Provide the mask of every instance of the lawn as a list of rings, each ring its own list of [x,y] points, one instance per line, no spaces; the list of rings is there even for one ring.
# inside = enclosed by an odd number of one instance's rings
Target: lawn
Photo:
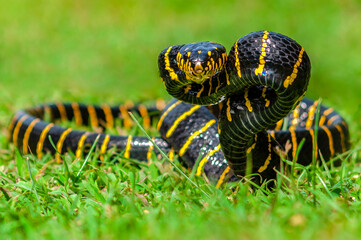
[[[0,237],[7,239],[19,238],[82,239],[191,239],[195,238],[212,239],[290,239],[336,239],[341,238],[358,239],[361,233],[360,215],[361,207],[360,147],[361,131],[361,43],[361,0],[308,0],[240,1],[190,0],[158,1],[145,0],[135,1],[88,1],[0,0],[0,222]],[[352,149],[343,163],[337,167],[321,164],[317,167],[300,168],[294,173],[281,173],[273,191],[263,188],[250,188],[249,183],[240,182],[218,189],[177,164],[196,183],[196,187],[166,161],[154,160],[146,165],[136,166],[126,161],[115,165],[110,162],[98,166],[96,158],[90,159],[85,168],[81,169],[84,159],[74,163],[71,156],[66,156],[63,164],[56,164],[48,154],[39,160],[32,157],[21,157],[7,142],[7,126],[11,116],[16,110],[44,102],[65,101],[118,104],[127,100],[140,101],[161,98],[170,99],[158,76],[157,57],[161,50],[169,45],[207,40],[222,43],[228,49],[241,36],[257,30],[268,30],[282,33],[295,39],[304,47],[311,59],[312,67],[310,84],[306,96],[315,99],[322,98],[323,103],[334,108],[344,116],[350,127]]]

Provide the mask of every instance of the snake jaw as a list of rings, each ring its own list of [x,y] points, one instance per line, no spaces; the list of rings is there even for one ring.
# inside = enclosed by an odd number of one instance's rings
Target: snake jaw
[[[198,84],[201,84],[210,77],[213,75],[207,74],[207,72],[205,70],[206,67],[203,67],[204,63],[201,61],[196,61],[190,65],[192,66],[190,67],[186,70],[185,69],[183,70],[186,75],[187,79]],[[192,67],[193,66],[195,67]]]
[[[213,59],[209,61],[201,61],[197,60],[185,66],[179,66],[180,70],[184,72],[186,76],[186,78],[192,82],[199,84],[203,84],[202,83],[223,70],[225,66],[225,62],[220,61],[216,63]]]

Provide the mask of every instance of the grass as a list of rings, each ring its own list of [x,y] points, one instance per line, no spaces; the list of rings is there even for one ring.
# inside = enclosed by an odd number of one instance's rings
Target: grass
[[[81,238],[101,239],[130,238],[134,239],[155,238],[159,239],[180,238],[231,238],[235,236],[241,238],[272,238],[276,237],[289,238],[337,238],[348,234],[352,236],[361,230],[358,223],[360,207],[360,167],[353,161],[346,162],[340,167],[329,167],[328,171],[322,166],[317,168],[314,188],[310,183],[310,169],[297,167],[298,173],[295,177],[290,173],[283,180],[277,191],[270,191],[262,187],[251,190],[243,183],[237,183],[220,190],[208,184],[201,178],[194,179],[200,187],[196,188],[170,165],[165,163],[161,164],[156,160],[140,169],[126,161],[120,159],[120,163],[116,165],[109,163],[99,166],[95,157],[88,163],[85,169],[81,171],[82,161],[73,162],[71,157],[66,157],[64,164],[56,164],[49,155],[40,160],[17,157],[14,163],[18,168],[9,164],[1,177],[2,187],[1,215],[2,224],[0,228],[3,237],[21,238],[25,236],[31,238]],[[206,191],[212,197],[206,197],[202,190]],[[76,177],[80,170],[80,178]]]
[[[337,1],[287,0],[263,1],[192,1],[188,0],[162,1],[88,1],[0,0],[0,148],[0,235],[5,239],[29,238],[44,239],[110,239],[121,238],[144,239],[185,239],[190,238],[217,239],[221,238],[264,239],[333,239],[344,238],[357,239],[360,235],[359,213],[361,209],[360,123],[361,115],[361,55],[360,36],[361,4],[359,0]],[[85,159],[73,162],[73,156],[66,155],[62,164],[54,163],[52,155],[37,159],[32,156],[21,156],[7,143],[6,128],[11,115],[18,109],[43,102],[70,101],[119,103],[129,99],[137,101],[168,97],[158,77],[156,60],[159,52],[170,44],[209,40],[223,43],[228,50],[236,39],[250,32],[264,29],[278,32],[291,36],[304,46],[312,61],[312,75],[307,96],[315,99],[322,97],[324,103],[333,107],[344,116],[350,126],[353,145],[350,153],[345,155],[341,166],[326,165],[320,162],[315,166],[302,167],[285,162],[286,172],[281,172],[274,191],[266,190],[264,186],[249,188],[250,184],[239,182],[217,189],[203,178],[194,176],[175,162],[199,187],[195,187],[169,163],[154,160],[147,164],[136,165],[119,157],[119,165],[108,161],[99,166],[96,156],[90,158],[82,170]]]

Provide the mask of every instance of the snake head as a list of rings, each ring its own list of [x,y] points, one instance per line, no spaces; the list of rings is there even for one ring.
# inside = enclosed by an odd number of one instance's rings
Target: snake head
[[[225,47],[223,45],[206,41],[208,42],[193,43],[184,45],[179,51],[176,57],[177,64],[179,69],[185,73],[187,79],[194,82],[199,84],[204,82],[204,81],[223,69],[226,63],[227,59],[227,55]]]

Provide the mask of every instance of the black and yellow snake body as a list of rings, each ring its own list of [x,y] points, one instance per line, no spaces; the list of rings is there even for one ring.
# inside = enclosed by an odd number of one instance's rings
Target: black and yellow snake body
[[[143,123],[149,126],[157,119],[157,127],[162,137],[154,137],[153,141],[164,151],[169,154],[177,153],[190,169],[197,163],[196,175],[203,173],[218,186],[228,179],[233,180],[246,174],[247,162],[252,173],[256,173],[264,179],[276,177],[274,169],[280,166],[280,156],[290,160],[294,159],[301,164],[309,164],[314,156],[322,157],[327,160],[349,149],[349,139],[348,126],[341,116],[331,108],[320,106],[319,122],[315,122],[318,102],[303,98],[307,88],[310,75],[310,61],[304,49],[295,41],[283,35],[267,31],[259,31],[247,35],[239,39],[232,47],[228,55],[222,45],[210,42],[175,45],[165,48],[159,55],[158,62],[161,78],[168,93],[176,98],[164,108],[147,108],[142,105],[128,107],[123,105],[115,107],[60,103],[41,106],[17,112],[9,125],[11,140],[24,154],[32,153],[41,158],[43,152],[52,152],[60,159],[60,154],[71,150],[79,158],[99,134],[98,148],[100,156],[110,149],[122,151],[124,158],[134,158],[145,161],[158,152],[147,138],[138,136],[121,136],[75,130],[59,126],[42,120],[47,112],[52,121],[57,119],[74,121],[78,124],[88,124],[95,128],[114,128],[114,119],[121,117],[123,125],[127,125],[129,120],[128,111],[136,111],[143,119]],[[49,135],[56,146],[56,149],[51,145]],[[305,143],[299,148],[302,139]]]

